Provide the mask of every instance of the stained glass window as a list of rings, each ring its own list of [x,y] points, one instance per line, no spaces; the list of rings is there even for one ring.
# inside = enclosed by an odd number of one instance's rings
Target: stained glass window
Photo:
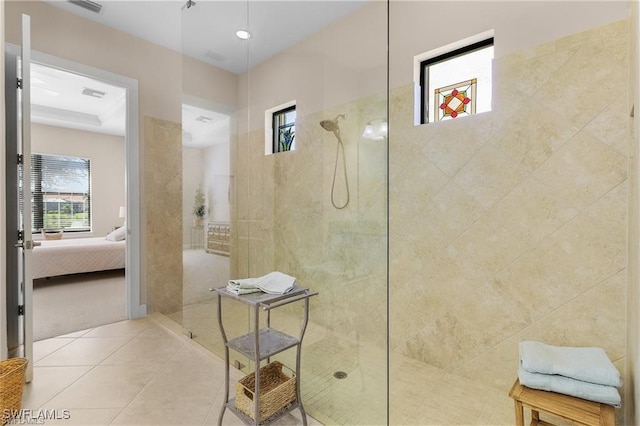
[[[291,151],[295,149],[295,130],[296,108],[294,105],[273,113],[272,125],[273,135],[273,153]]]
[[[454,119],[461,116],[475,114],[476,110],[476,93],[477,79],[473,79],[440,88],[435,89],[434,94],[435,105],[434,106],[434,112],[435,121],[440,121],[450,119]]]
[[[489,38],[433,57],[424,58],[428,53],[422,55],[422,59],[420,63],[420,78],[421,100],[420,123],[427,123],[453,119],[491,110],[493,38]]]

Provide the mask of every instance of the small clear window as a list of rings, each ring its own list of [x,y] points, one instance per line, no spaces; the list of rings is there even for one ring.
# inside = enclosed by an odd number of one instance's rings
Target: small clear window
[[[272,127],[273,153],[291,151],[295,150],[295,131],[296,109],[295,105],[293,105],[273,113],[272,118]]]
[[[493,37],[422,61],[420,65],[421,111],[420,124],[453,119],[491,110],[493,42]]]

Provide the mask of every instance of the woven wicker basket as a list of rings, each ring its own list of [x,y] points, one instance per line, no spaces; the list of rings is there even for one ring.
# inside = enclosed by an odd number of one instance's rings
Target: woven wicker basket
[[[25,382],[25,374],[28,360],[24,358],[11,358],[6,360],[0,361],[0,424],[4,425],[14,416],[17,411],[21,409],[23,389]]]
[[[295,373],[290,369],[278,361],[274,361],[260,368],[260,373],[259,422],[262,422],[284,408],[296,399],[296,380]],[[236,408],[255,421],[254,412],[255,373],[251,373],[236,383]],[[288,375],[283,371],[284,367],[288,370]]]

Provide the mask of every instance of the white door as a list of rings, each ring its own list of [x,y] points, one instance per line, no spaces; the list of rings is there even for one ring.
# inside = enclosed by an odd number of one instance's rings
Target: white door
[[[31,256],[34,243],[32,239],[31,188],[30,175],[31,171],[30,90],[30,16],[22,15],[22,44],[18,51],[7,47],[5,61],[6,133],[7,177],[7,282],[8,344],[11,356],[20,356],[28,358],[27,381],[31,381],[33,374],[33,341],[32,304],[33,282],[31,271]]]

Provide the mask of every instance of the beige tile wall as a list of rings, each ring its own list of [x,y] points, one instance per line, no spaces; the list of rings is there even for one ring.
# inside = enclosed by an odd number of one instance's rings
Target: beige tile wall
[[[413,85],[395,88],[390,91],[389,203],[390,347],[396,352],[506,393],[515,378],[518,341],[535,339],[558,345],[592,345],[604,347],[616,365],[623,370],[625,345],[627,168],[629,121],[627,108],[629,23],[625,21],[571,36],[495,60],[493,112],[425,126],[413,126]],[[321,293],[312,303],[311,322],[322,325],[330,334],[384,346],[386,339],[386,241],[386,145],[375,145],[360,136],[366,121],[385,116],[386,95],[379,95],[297,118],[298,150],[265,157],[263,130],[241,134],[232,150],[235,200],[232,276],[243,277],[279,270],[296,276],[300,283]],[[346,152],[351,201],[345,210],[335,210],[329,202],[337,141],[319,126],[319,121],[346,113],[341,125]]]
[[[232,147],[232,157],[238,159],[235,163],[237,209],[232,209],[233,237],[231,275],[238,277],[259,276],[275,269],[296,276],[299,285],[320,293],[310,300],[310,321],[304,342],[301,378],[307,412],[328,424],[382,424],[386,416],[386,281],[387,248],[386,182],[387,142],[366,140],[361,137],[366,122],[386,116],[386,98],[385,94],[361,99],[317,113],[298,114],[296,125],[296,151],[264,156],[264,130],[239,135],[237,147]],[[334,135],[320,127],[320,121],[335,118],[339,113],[347,116],[340,122],[341,136],[344,143],[349,189],[349,204],[343,209],[335,209],[331,203],[331,191],[338,143]],[[302,316],[302,303],[277,309],[272,320],[289,333],[298,334]],[[337,205],[344,203],[346,194],[341,162],[338,162],[335,192]],[[332,374],[339,370],[348,372],[351,380],[338,381]],[[283,312],[293,314],[294,321],[278,324]],[[292,358],[285,358],[287,365],[295,365]],[[293,352],[286,352],[283,357],[292,356]]]
[[[320,297],[313,299],[311,321],[341,334],[363,334],[382,344],[386,339],[386,141],[369,141],[361,137],[365,125],[368,121],[386,116],[386,96],[380,95],[362,99],[317,113],[299,115],[296,121],[297,145],[296,151],[264,156],[264,130],[256,131],[241,136],[233,156],[237,156],[236,187],[237,209],[234,213],[236,257],[232,254],[232,277],[258,276],[276,269],[295,276],[299,284],[320,292]],[[349,188],[349,205],[343,210],[336,209],[330,204],[337,142],[333,134],[324,130],[319,124],[321,120],[333,118],[344,113],[347,118],[340,121],[341,135],[344,142]],[[346,194],[342,172],[342,163],[339,161],[335,192],[336,201],[340,204],[344,202]]]
[[[556,345],[602,346],[621,369],[625,353],[627,166],[630,121],[627,108],[629,21],[622,21],[494,60],[493,112],[466,118],[420,126],[412,126],[413,85],[399,87],[390,92],[390,320],[392,348],[415,359],[507,391],[515,378],[518,342],[530,338]]]
[[[144,175],[144,206],[146,225],[145,242],[146,254],[147,312],[159,312],[165,314],[171,314],[182,310],[182,161],[181,124],[150,117],[144,117],[144,138],[143,153],[145,174]]]

